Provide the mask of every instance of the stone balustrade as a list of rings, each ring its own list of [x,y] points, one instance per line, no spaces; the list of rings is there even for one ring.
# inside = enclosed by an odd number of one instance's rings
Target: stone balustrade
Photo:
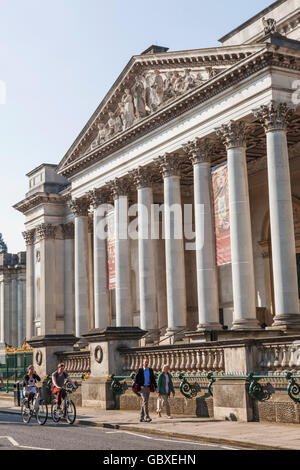
[[[271,375],[281,375],[287,372],[300,373],[300,341],[287,341],[285,342],[280,342],[264,343],[259,346],[258,351],[257,367],[260,372]]]
[[[168,364],[172,373],[175,374],[183,373],[187,375],[201,375],[213,372],[221,374],[225,372],[224,365],[224,349],[219,347],[214,348],[192,347],[181,346],[180,349],[170,348],[161,348],[153,350],[147,349],[126,350],[124,349],[120,351],[122,362],[122,374],[127,375],[136,372],[138,368],[142,366],[143,358],[147,356],[149,359],[150,365],[156,373],[160,372],[164,364]]]
[[[71,375],[90,374],[91,368],[90,353],[89,349],[85,351],[80,351],[59,353],[57,354],[59,362],[64,362],[66,371]]]

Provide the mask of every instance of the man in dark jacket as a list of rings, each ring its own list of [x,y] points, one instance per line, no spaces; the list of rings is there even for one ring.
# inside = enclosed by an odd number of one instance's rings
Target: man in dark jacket
[[[143,362],[143,367],[139,369],[137,373],[135,378],[135,382],[138,386],[142,398],[142,402],[140,418],[140,422],[146,421],[147,423],[152,421],[149,415],[149,398],[150,392],[154,392],[157,388],[155,376],[152,368],[149,368],[149,361],[146,357]]]

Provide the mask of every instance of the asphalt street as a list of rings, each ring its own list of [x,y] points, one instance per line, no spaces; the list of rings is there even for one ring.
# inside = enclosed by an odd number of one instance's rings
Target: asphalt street
[[[50,417],[44,426],[38,425],[35,418],[32,418],[29,424],[24,424],[20,415],[0,414],[0,450],[174,450],[178,451],[193,450],[239,450],[235,447],[215,444],[196,442],[153,435],[142,434],[123,430],[115,430],[107,428],[93,427],[76,424],[70,425],[65,422],[53,423]]]

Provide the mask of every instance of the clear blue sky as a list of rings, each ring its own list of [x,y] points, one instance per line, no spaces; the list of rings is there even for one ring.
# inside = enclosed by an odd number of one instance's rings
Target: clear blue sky
[[[172,50],[192,49],[217,46],[219,38],[270,4],[273,0],[253,0],[249,3],[238,0],[184,0],[153,0],[148,2],[140,0],[0,0],[0,84],[5,82],[7,90],[6,104],[0,104],[0,229],[11,253],[26,249],[22,236],[24,217],[10,206],[23,199],[28,185],[26,173],[42,163],[58,163],[72,143],[114,81],[132,56],[140,53],[152,44],[165,46]]]

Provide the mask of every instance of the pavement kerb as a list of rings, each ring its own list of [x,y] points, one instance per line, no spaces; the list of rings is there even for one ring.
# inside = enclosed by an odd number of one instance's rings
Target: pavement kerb
[[[293,448],[278,446],[272,446],[255,443],[246,443],[242,441],[213,437],[202,435],[193,435],[189,434],[151,429],[151,423],[148,428],[144,428],[126,425],[113,424],[80,419],[76,419],[74,423],[94,427],[98,427],[111,429],[122,430],[145,434],[157,435],[188,440],[198,442],[206,442],[215,444],[235,446],[246,449],[263,450],[296,450]],[[20,412],[15,410],[0,410],[0,413],[16,415],[20,415]]]

